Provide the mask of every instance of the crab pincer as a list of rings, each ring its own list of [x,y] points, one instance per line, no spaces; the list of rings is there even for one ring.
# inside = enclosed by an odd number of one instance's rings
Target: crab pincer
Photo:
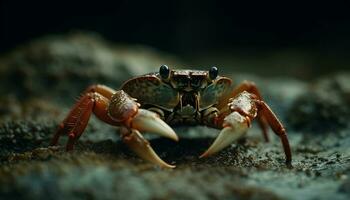
[[[60,125],[50,145],[56,145],[60,136],[64,134],[68,134],[69,138],[66,149],[72,151],[74,144],[84,131],[92,112],[101,120],[109,124],[116,126],[121,126],[121,132],[123,140],[138,156],[150,162],[165,168],[174,168],[175,166],[168,164],[161,159],[154,151],[147,140],[143,138],[140,132],[148,132],[156,134],[178,141],[178,137],[172,128],[167,125],[157,114],[151,111],[140,109],[140,105],[137,101],[122,90],[114,91],[107,91],[107,89],[101,86],[95,86],[92,91],[89,91],[82,96],[64,121]]]
[[[234,112],[224,118],[223,128],[217,137],[214,141],[212,145],[208,148],[208,150],[201,155],[200,158],[209,156],[214,154],[218,152],[228,146],[233,142],[241,137],[246,132],[249,127],[249,123],[247,118],[242,116],[238,112]]]
[[[108,115],[115,121],[121,122],[121,132],[124,143],[139,156],[144,159],[150,162],[158,165],[162,167],[172,168],[176,167],[168,164],[159,157],[154,151],[150,145],[150,143],[144,138],[140,132],[148,132],[160,135],[171,139],[178,142],[178,137],[172,128],[166,124],[163,120],[161,120],[157,114],[151,111],[139,108],[140,104],[136,102],[136,99],[131,97],[126,93],[122,89],[114,93],[109,104]]]
[[[283,126],[267,104],[255,95],[245,91],[243,91],[236,96],[230,99],[227,105],[229,109],[230,114],[226,115],[222,123],[223,128],[213,143],[206,152],[205,152],[199,157],[206,157],[216,153],[226,147],[246,133],[248,128],[251,126],[251,121],[255,118],[261,116],[265,117],[266,123],[271,127],[275,134],[279,136],[285,153],[286,161],[287,166],[291,166],[291,161],[292,159],[290,146],[287,138],[287,134]]]
[[[228,104],[227,104],[230,114],[226,115],[222,123],[222,129],[218,136],[213,143],[206,152],[199,157],[205,157],[213,154],[217,152],[230,145],[234,141],[241,137],[247,130],[251,126],[251,121],[256,117],[258,112],[257,107],[254,102],[252,94],[247,92],[243,92],[236,97],[230,99]]]

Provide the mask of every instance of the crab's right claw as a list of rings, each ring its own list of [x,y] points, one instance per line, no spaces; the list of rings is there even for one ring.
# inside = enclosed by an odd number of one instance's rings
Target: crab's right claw
[[[130,127],[137,130],[141,132],[149,132],[157,134],[171,139],[175,141],[178,141],[178,137],[172,128],[168,125],[162,120],[161,120],[157,114],[151,111],[146,110],[142,109],[139,109],[137,114],[132,119]]]
[[[224,127],[221,131],[218,136],[213,143],[208,149],[208,150],[201,155],[200,158],[207,157],[218,152],[228,146],[234,141],[241,137],[246,131],[250,123],[248,120],[237,112],[233,112],[224,119],[224,123],[223,125]]]
[[[129,130],[125,129],[126,130],[122,131],[123,135],[123,140],[129,147],[132,150],[141,158],[159,166],[165,168],[175,168],[175,166],[167,163],[160,158],[154,151],[150,145],[150,143],[142,136],[138,130],[132,129],[131,128],[131,133]]]
[[[132,150],[140,157],[152,163],[164,168],[174,168],[175,166],[167,163],[160,158],[154,151],[147,140],[142,136],[140,132],[148,132],[160,135],[169,138],[173,140],[178,141],[178,137],[172,128],[166,124],[163,120],[161,120],[157,114],[151,111],[146,110],[142,109],[138,109],[137,113],[131,118],[128,128],[120,129],[123,136],[123,140],[129,147]]]

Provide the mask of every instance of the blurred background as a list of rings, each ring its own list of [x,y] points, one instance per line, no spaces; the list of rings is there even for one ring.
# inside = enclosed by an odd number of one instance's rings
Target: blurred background
[[[173,1],[139,1],[129,0],[109,2],[63,1],[33,1],[3,0],[0,4],[0,52],[5,53],[20,45],[37,38],[50,34],[59,34],[66,33],[76,30],[93,31],[99,34],[108,41],[118,44],[130,44],[145,45],[177,56],[191,66],[226,66],[238,72],[253,72],[264,76],[285,75],[305,79],[312,79],[316,76],[330,73],[341,70],[346,70],[350,62],[349,50],[350,42],[350,13],[347,1],[282,1],[278,2],[230,1],[225,2],[212,0],[192,1],[183,0]]]

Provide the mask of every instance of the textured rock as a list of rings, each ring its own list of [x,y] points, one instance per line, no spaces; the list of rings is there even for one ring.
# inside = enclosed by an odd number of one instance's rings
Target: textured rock
[[[350,111],[348,95],[349,95],[350,75],[348,74],[341,74],[320,79],[310,86],[310,90],[306,93],[295,100],[288,114],[288,120],[291,125],[297,129],[300,130],[310,131],[314,133],[326,133],[338,131],[348,126],[348,120],[350,116]]]
[[[73,33],[66,36],[51,36],[36,40],[0,58],[0,80],[2,80],[2,86],[0,89],[1,94],[14,94],[20,101],[25,101],[30,97],[38,97],[47,96],[51,98],[51,101],[62,102],[68,102],[83,90],[89,85],[95,83],[106,84],[119,89],[120,84],[129,77],[150,72],[158,69],[161,64],[167,63],[173,66],[178,66],[182,64],[173,57],[157,51],[153,49],[139,46],[113,46],[95,34]]]

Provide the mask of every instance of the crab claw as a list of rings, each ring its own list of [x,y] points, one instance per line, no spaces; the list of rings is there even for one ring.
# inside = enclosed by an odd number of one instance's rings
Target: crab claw
[[[154,151],[150,145],[150,143],[142,136],[138,130],[133,129],[132,128],[130,133],[126,128],[125,128],[123,133],[127,132],[127,134],[123,134],[123,140],[129,147],[132,150],[141,158],[159,166],[165,168],[175,168],[175,166],[167,163],[160,158]]]
[[[207,157],[218,152],[219,151],[228,146],[234,141],[241,137],[246,131],[249,126],[249,120],[241,115],[237,112],[233,112],[224,119],[223,128],[213,143],[208,149],[208,150],[201,155],[200,158]]]
[[[160,119],[156,113],[147,110],[141,109],[139,109],[137,114],[132,119],[130,127],[133,129],[136,129],[142,132],[150,132],[155,133],[168,138],[178,141],[178,137],[172,128],[166,124],[163,120]]]

